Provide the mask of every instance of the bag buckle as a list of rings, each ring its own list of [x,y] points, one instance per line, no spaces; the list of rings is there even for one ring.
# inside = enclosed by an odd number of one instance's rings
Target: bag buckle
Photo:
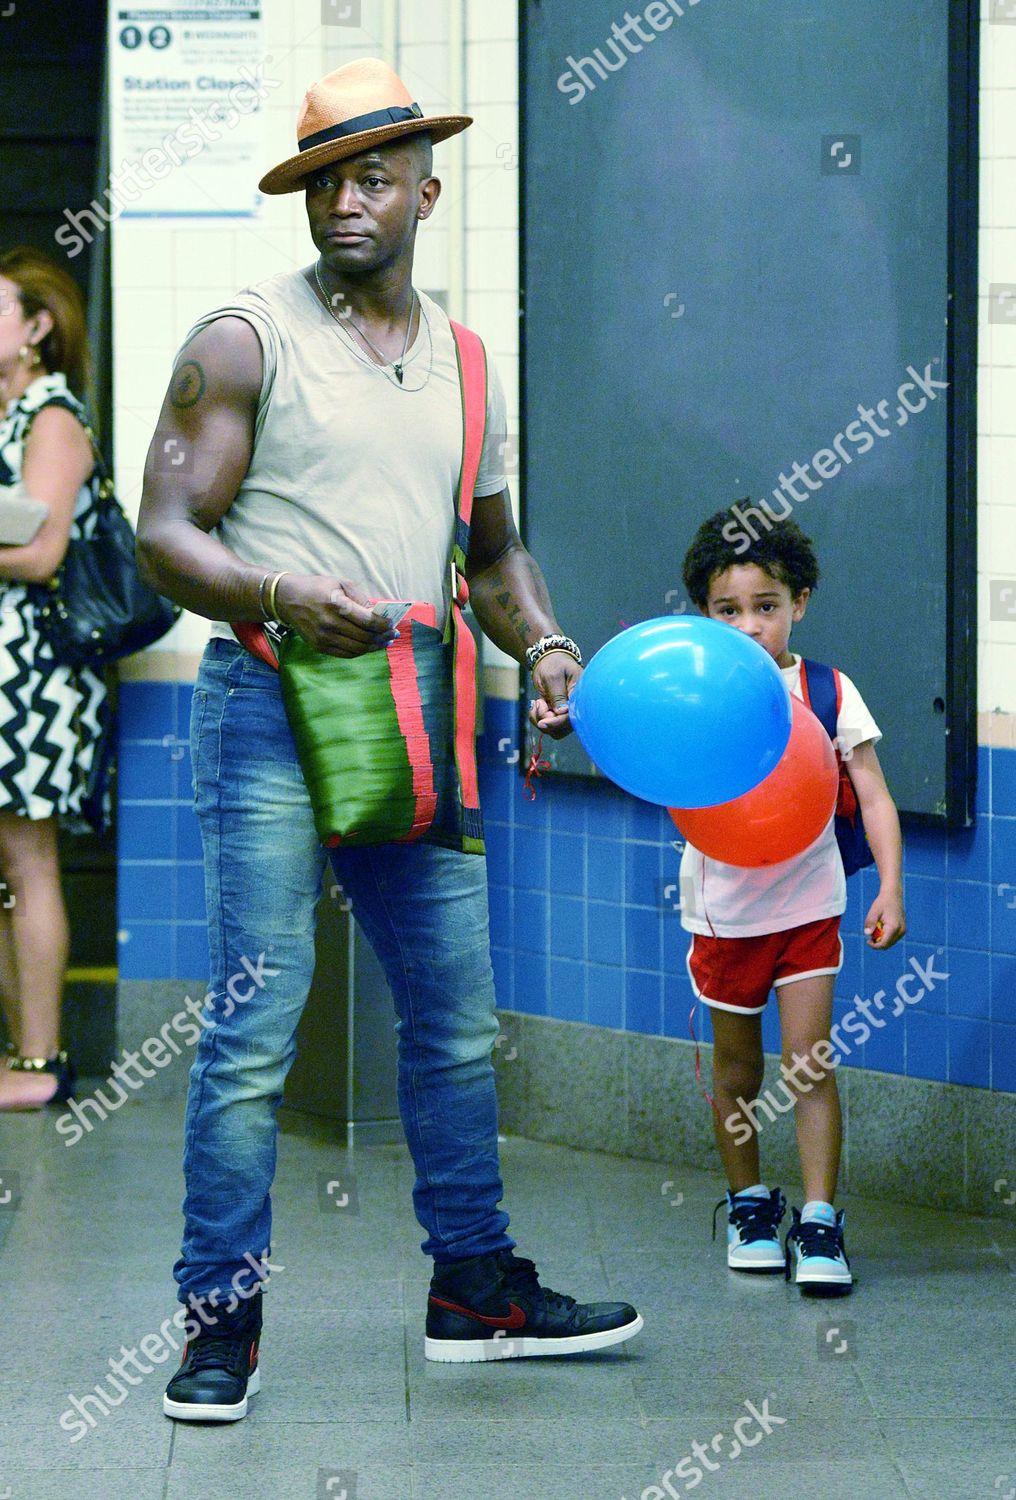
[[[460,570],[454,557],[450,561],[451,600],[461,608],[465,607],[469,599],[469,586],[464,574]]]

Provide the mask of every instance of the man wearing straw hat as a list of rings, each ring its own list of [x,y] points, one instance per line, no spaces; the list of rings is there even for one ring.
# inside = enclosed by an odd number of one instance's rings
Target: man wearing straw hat
[[[262,178],[265,193],[303,192],[317,259],[307,268],[270,277],[199,320],[180,351],[150,453],[138,536],[142,567],[165,594],[214,622],[195,688],[192,733],[195,792],[205,855],[213,1001],[191,1073],[185,1138],[185,1233],[174,1272],[188,1317],[185,1358],[166,1391],[164,1410],[175,1419],[232,1421],[243,1416],[259,1381],[260,1294],[268,1263],[276,1112],[314,966],[313,915],[326,862],[271,657],[252,655],[260,624],[292,630],[319,653],[351,660],[390,648],[397,632],[374,601],[420,601],[441,622],[468,595],[484,633],[533,672],[533,724],[556,738],[568,732],[567,700],[581,669],[578,647],[559,630],[542,576],[516,532],[502,466],[506,406],[496,370],[487,363],[486,424],[468,531],[457,530],[455,502],[463,451],[463,391],[456,351],[462,332],[411,282],[416,230],[434,211],[442,185],[432,174],[432,146],[468,127],[465,115],[427,117],[386,63],[360,58],[310,87],[298,120],[298,152]],[[333,851],[334,868],[387,972],[399,1016],[399,1104],[417,1175],[413,1202],[435,1264],[426,1314],[426,1357],[458,1361],[578,1352],[616,1344],[639,1332],[643,1319],[626,1303],[583,1304],[541,1287],[533,1262],[517,1257],[502,1210],[492,1049],[498,1030],[488,940],[485,860],[472,824],[457,847],[425,837]],[[251,973],[243,1004],[223,999],[228,975]],[[459,541],[469,590],[448,569]]]

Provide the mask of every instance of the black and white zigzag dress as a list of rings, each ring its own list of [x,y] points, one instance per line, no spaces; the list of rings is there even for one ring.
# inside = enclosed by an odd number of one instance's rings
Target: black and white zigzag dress
[[[96,778],[110,729],[110,711],[104,677],[87,668],[76,671],[57,661],[36,627],[35,587],[0,578],[0,807],[37,821],[57,814],[64,826],[77,830],[104,825],[105,813],[96,810]],[[24,446],[31,421],[45,405],[63,405],[87,426],[84,408],[68,388],[64,376],[58,373],[37,378],[18,401],[10,403],[0,418],[0,485],[9,486],[20,480]],[[95,470],[81,489],[74,511],[71,536],[88,535],[96,517],[99,476]],[[97,794],[100,808],[104,800],[101,786]]]

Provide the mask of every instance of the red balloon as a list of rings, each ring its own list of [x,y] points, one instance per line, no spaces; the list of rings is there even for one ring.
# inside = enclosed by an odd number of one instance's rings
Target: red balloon
[[[759,785],[736,799],[710,807],[694,809],[668,809],[682,836],[707,856],[735,866],[756,867],[778,863],[799,854],[817,838],[833,814],[836,805],[839,773],[834,747],[821,723],[802,701],[791,694],[792,724],[788,745],[776,767]]]

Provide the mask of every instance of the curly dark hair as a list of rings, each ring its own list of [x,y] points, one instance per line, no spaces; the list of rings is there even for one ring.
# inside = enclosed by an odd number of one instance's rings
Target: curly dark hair
[[[741,513],[740,507],[751,504],[747,497],[731,508],[719,511],[701,524],[684,560],[683,577],[689,596],[699,609],[705,610],[712,580],[733,565],[755,564],[776,580],[785,584],[795,599],[804,589],[815,590],[820,574],[812,543],[793,520],[771,521],[753,506],[750,511],[769,527],[763,531]]]

